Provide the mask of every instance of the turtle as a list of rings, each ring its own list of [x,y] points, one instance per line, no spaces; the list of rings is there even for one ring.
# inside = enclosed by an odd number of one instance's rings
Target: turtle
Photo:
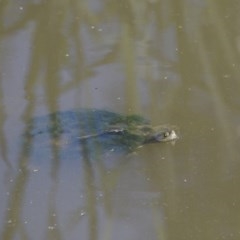
[[[125,115],[105,110],[93,109],[72,109],[74,110],[61,111],[52,113],[32,119],[28,125],[25,135],[30,141],[36,142],[37,148],[42,149],[42,145],[50,147],[56,147],[59,149],[66,149],[70,152],[77,148],[86,148],[90,151],[113,151],[111,152],[118,151],[130,152],[144,144],[173,141],[178,139],[175,127],[168,125],[152,126],[150,121],[139,115]]]

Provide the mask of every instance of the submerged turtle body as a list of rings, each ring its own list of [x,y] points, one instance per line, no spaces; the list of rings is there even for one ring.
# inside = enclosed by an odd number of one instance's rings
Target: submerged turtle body
[[[169,141],[177,139],[177,136],[174,130],[171,126],[151,126],[149,121],[142,117],[137,115],[126,116],[108,111],[91,109],[80,109],[78,110],[66,111],[53,113],[42,117],[38,117],[32,120],[26,135],[39,145],[43,144],[51,146],[55,145],[61,148],[69,147],[69,150],[80,146],[84,146],[91,150],[100,149],[103,151],[112,151],[119,150],[130,151],[144,144]]]

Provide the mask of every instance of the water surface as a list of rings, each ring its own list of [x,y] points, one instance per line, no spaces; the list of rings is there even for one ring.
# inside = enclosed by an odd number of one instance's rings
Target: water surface
[[[30,1],[0,2],[1,19],[0,30],[0,176],[0,239],[9,240],[74,239],[160,239],[177,240],[194,239],[239,239],[240,214],[239,173],[240,114],[239,109],[239,60],[240,46],[238,1],[166,1],[162,0],[109,2],[105,1]],[[167,124],[177,125],[180,130],[180,140],[174,145],[168,143],[147,145],[130,154],[101,156],[91,160],[87,154],[71,159],[59,155],[57,150],[42,151],[44,157],[32,156],[28,147],[31,143],[24,144],[21,135],[27,128],[29,119],[56,111],[64,111],[73,108],[90,108],[105,109],[125,114],[139,114],[151,120],[154,125]]]

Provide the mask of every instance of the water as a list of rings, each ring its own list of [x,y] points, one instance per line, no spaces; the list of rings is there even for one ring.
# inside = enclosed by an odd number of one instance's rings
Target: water
[[[239,109],[239,53],[238,2],[198,1],[123,1],[114,3],[89,1],[46,1],[24,1],[16,3],[5,3],[0,6],[2,19],[0,29],[0,112],[0,239],[8,240],[43,239],[154,239],[182,240],[187,239],[239,239],[240,196],[238,191],[240,182],[239,171],[240,116]],[[28,119],[51,112],[81,107],[104,109],[125,114],[139,114],[151,120],[153,125],[166,124],[177,125],[180,130],[180,138],[174,146],[170,143],[147,145],[130,154],[104,157],[89,161],[88,156],[68,160],[60,159],[56,151],[44,152],[40,159],[29,157],[27,147],[21,148],[21,134],[24,130]]]

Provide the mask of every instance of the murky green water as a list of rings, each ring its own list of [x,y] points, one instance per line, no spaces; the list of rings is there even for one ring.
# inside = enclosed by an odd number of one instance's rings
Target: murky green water
[[[239,92],[240,86],[240,42],[238,1],[166,1],[162,0],[136,1],[40,1],[0,1],[0,190],[0,238],[5,240],[80,239],[182,240],[240,239],[240,173],[240,160],[239,156],[240,130]],[[177,125],[180,130],[180,140],[174,145],[169,143],[148,145],[130,154],[101,156],[89,160],[86,154],[70,158],[66,155],[59,156],[58,151],[49,151],[39,148],[43,156],[27,154],[32,143],[23,144],[21,134],[26,129],[29,118],[57,111],[83,107],[105,109],[125,114],[137,113],[149,118],[154,125],[167,123]]]

